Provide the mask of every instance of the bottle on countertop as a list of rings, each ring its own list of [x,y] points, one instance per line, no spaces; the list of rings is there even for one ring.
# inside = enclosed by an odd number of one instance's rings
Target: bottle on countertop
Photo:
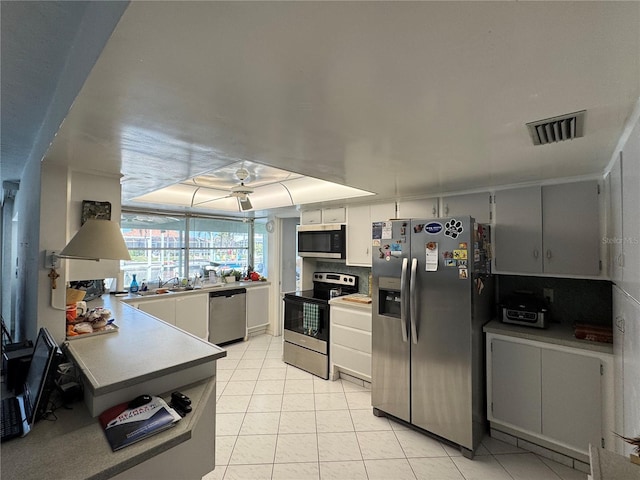
[[[136,274],[133,274],[133,276],[129,289],[129,293],[137,293],[139,289],[139,287],[138,283],[136,279]]]

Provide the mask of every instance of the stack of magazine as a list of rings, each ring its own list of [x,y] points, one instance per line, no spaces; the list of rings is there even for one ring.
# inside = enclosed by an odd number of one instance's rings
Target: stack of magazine
[[[135,408],[129,408],[129,403],[123,403],[110,408],[97,417],[114,452],[118,450],[173,426],[180,420],[181,416],[160,397],[154,396],[149,403]]]

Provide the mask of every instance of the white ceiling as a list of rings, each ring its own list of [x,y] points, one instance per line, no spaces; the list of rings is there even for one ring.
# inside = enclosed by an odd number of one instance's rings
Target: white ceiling
[[[80,170],[123,174],[123,204],[133,205],[132,198],[212,170],[246,160],[378,193],[380,198],[400,198],[602,172],[610,159],[625,122],[640,94],[640,2],[625,2],[132,2],[123,14],[46,155],[45,161],[67,163]],[[525,123],[583,109],[587,110],[584,139],[533,147]]]

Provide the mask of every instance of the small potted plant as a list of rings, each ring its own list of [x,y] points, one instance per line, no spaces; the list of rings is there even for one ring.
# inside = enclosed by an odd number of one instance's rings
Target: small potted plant
[[[240,280],[241,276],[241,272],[237,270],[233,269],[224,274],[225,282],[228,283],[232,283]]]

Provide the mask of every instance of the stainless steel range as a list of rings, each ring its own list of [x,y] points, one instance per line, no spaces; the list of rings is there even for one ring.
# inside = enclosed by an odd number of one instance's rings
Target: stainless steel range
[[[307,371],[324,379],[328,379],[329,369],[329,349],[328,344],[330,335],[329,300],[334,297],[358,292],[358,276],[326,272],[314,272],[313,277],[313,290],[309,290],[285,293],[284,298],[284,338],[283,359],[287,363]]]

